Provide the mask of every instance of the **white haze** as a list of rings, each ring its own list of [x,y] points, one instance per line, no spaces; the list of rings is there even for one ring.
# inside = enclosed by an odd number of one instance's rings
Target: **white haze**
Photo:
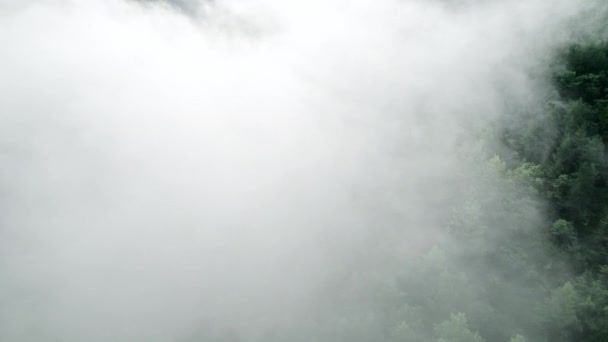
[[[1,341],[178,341],[208,327],[230,330],[243,341],[251,341],[295,317],[327,310],[316,297],[331,281],[351,272],[372,272],[388,277],[399,262],[391,259],[425,251],[439,238],[446,211],[462,187],[469,187],[467,146],[474,143],[473,133],[488,121],[504,117],[507,103],[531,104],[543,97],[542,78],[531,78],[530,71],[545,62],[555,48],[570,40],[567,22],[583,10],[584,1],[557,1],[279,0],[221,0],[182,8],[198,8],[188,16],[168,4],[117,0],[0,0],[0,331]]]

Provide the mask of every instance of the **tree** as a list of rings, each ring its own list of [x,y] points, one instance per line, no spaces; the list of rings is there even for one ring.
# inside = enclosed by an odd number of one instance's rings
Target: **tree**
[[[435,333],[438,338],[437,342],[484,342],[484,339],[476,332],[470,330],[468,326],[466,315],[463,313],[459,313],[450,315],[450,319],[443,322],[435,327]]]

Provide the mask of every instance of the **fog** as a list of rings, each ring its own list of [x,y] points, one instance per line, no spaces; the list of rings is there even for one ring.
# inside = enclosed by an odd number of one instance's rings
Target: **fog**
[[[447,238],[444,227],[461,196],[468,191],[489,186],[480,179],[477,147],[481,132],[492,125],[516,120],[508,109],[536,107],[550,92],[546,61],[578,32],[577,19],[594,5],[588,1],[517,1],[327,0],[323,1],[237,0],[154,2],[115,0],[0,0],[0,280],[0,341],[266,341],[274,338],[295,341],[344,340],[317,321],[349,311],[364,312],[382,282],[398,274],[416,274],[406,266]],[[341,297],[349,295],[355,307],[337,307]],[[450,242],[456,252],[470,247],[457,240]],[[498,137],[486,136],[486,143],[499,146]],[[500,189],[501,179],[489,181]],[[542,221],[542,211],[532,215]]]

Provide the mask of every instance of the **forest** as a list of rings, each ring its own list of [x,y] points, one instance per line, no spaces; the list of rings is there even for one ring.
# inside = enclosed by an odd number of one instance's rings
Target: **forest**
[[[340,312],[329,323],[333,336],[320,340],[477,342],[488,341],[608,341],[608,151],[605,144],[608,138],[608,43],[596,41],[566,46],[554,58],[551,79],[555,89],[539,112],[521,114],[522,124],[514,127],[497,124],[485,136],[499,136],[502,143],[498,150],[486,142],[475,157],[481,168],[479,177],[491,182],[469,191],[456,207],[444,227],[449,236],[445,245],[437,244],[418,260],[403,264],[404,273],[386,281],[391,283],[374,300],[373,310],[346,319],[354,311]],[[454,250],[454,239],[467,248]],[[349,331],[334,332],[343,323]],[[504,180],[502,185],[494,181],[496,174]],[[534,215],[539,209],[543,214],[543,220]]]
[[[438,272],[433,275],[435,287],[423,300],[407,301],[407,312],[423,312],[418,325],[398,325],[394,328],[396,341],[417,340],[417,329],[432,329],[439,341],[506,341],[510,335],[510,341],[608,341],[608,153],[605,143],[608,139],[608,44],[598,41],[573,44],[563,49],[556,57],[553,79],[556,93],[545,103],[543,115],[531,115],[525,129],[503,129],[498,131],[507,148],[488,159],[487,166],[491,171],[503,174],[507,182],[522,187],[516,193],[473,194],[469,200],[481,210],[473,223],[477,226],[456,230],[457,238],[475,242],[475,248],[482,249],[493,237],[488,234],[489,227],[502,221],[524,224],[531,221],[521,209],[513,211],[519,201],[525,203],[524,207],[541,207],[549,219],[531,230],[522,225],[502,238],[498,248],[482,251],[483,270],[491,270],[483,276],[484,281],[478,289],[471,289],[467,281],[467,271],[460,273],[445,263],[446,252],[434,250],[427,257],[436,258]],[[442,322],[427,322],[424,318],[430,308],[436,307],[436,303],[449,303],[443,291],[456,291],[455,286],[461,286],[472,296],[442,308],[449,318]],[[496,295],[502,291],[518,291],[507,303]],[[454,215],[468,215],[466,207]],[[500,290],[501,286],[516,286]],[[538,255],[543,250],[547,251],[546,255]],[[456,219],[457,224],[466,224]],[[467,223],[472,219],[465,216]]]

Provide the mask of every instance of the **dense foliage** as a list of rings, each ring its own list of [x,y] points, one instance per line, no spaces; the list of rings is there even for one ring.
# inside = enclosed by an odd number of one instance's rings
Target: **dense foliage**
[[[554,248],[555,257],[567,261],[572,274],[561,285],[551,291],[544,316],[553,341],[608,341],[608,157],[606,146],[608,139],[608,44],[586,44],[572,46],[562,54],[559,64],[562,68],[556,72],[555,80],[560,100],[549,103],[548,114],[544,121],[531,126],[527,132],[517,134],[507,133],[507,141],[517,153],[513,163],[523,165],[531,165],[536,168],[540,194],[550,203],[549,213],[552,223],[547,229]]]
[[[447,237],[418,260],[403,261],[403,274],[397,275],[377,301],[383,303],[376,311],[368,305],[358,317],[351,317],[356,310],[350,309],[338,315],[348,321],[351,334],[332,336],[327,340],[439,341],[443,342],[522,341],[608,341],[608,155],[606,147],[608,140],[608,44],[589,44],[571,46],[559,56],[554,71],[555,93],[547,103],[543,113],[529,113],[525,123],[515,128],[499,128],[506,149],[492,149],[490,143],[481,141],[480,154],[473,157],[483,166],[458,202],[445,229]]]
[[[458,207],[449,226],[450,235],[471,248],[467,251],[449,251],[449,243],[428,255],[435,259],[438,269],[429,271],[429,279],[420,279],[431,292],[422,294],[425,299],[417,308],[420,312],[436,310],[417,317],[428,317],[437,341],[608,341],[608,155],[606,145],[608,141],[608,44],[597,43],[571,46],[558,57],[554,74],[556,93],[546,106],[544,114],[534,113],[525,125],[503,130],[503,141],[508,148],[490,158],[484,172],[488,175],[502,175],[505,184],[495,184],[496,177],[489,177],[487,184],[471,190]],[[423,340],[408,331],[401,336],[401,341]],[[432,317],[447,317],[445,322],[431,324]]]

